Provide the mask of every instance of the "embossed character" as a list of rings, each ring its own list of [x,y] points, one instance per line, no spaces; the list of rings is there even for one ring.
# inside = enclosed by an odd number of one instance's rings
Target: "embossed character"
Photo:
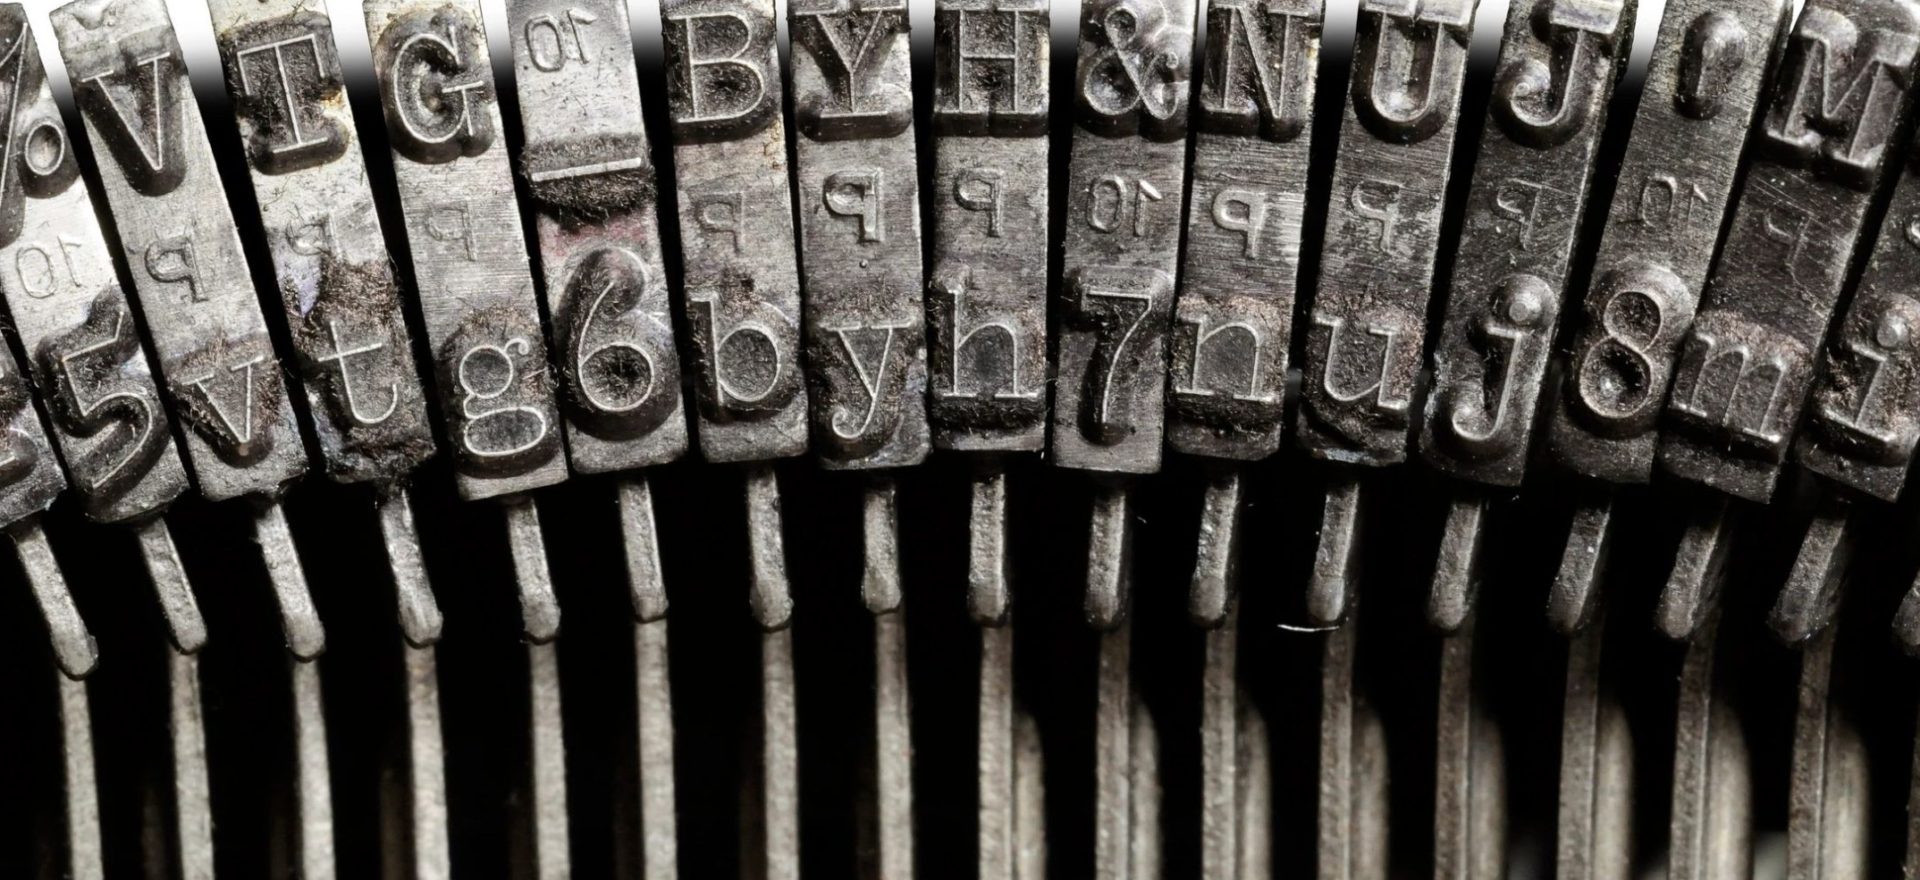
[[[766,66],[772,57],[773,21],[730,4],[701,5],[667,12],[664,36],[669,102],[676,138],[689,142],[738,139],[763,129],[779,111],[778,93],[768,85],[775,81]]]
[[[816,140],[889,137],[907,129],[912,120],[912,96],[903,88],[887,83],[881,72],[899,39],[907,33],[906,9],[903,0],[805,0],[796,4],[793,14],[793,42],[813,57],[829,87],[826,91],[797,94],[795,114],[803,133]]]
[[[1872,182],[1897,125],[1911,71],[1920,43],[1915,34],[1874,26],[1879,22],[1856,22],[1830,5],[1812,5],[1803,13],[1786,48],[1774,100],[1764,119],[1764,139],[1783,160],[1799,164],[1819,162],[1854,187],[1865,187]],[[1909,31],[1920,24],[1909,20]]]
[[[1474,0],[1361,0],[1357,24],[1352,95],[1357,118],[1377,137],[1396,143],[1415,143],[1429,138],[1443,127],[1464,80]]]
[[[315,14],[250,26],[222,34],[221,44],[238,112],[247,123],[248,154],[255,167],[268,174],[280,174],[327,163],[343,154],[347,143],[339,126],[324,112],[322,103],[338,94],[343,85],[324,16]]]
[[[1304,131],[1312,110],[1308,103],[1308,85],[1316,55],[1312,50],[1321,13],[1322,0],[1219,0],[1208,7],[1208,29],[1205,67],[1198,97],[1201,128],[1213,132],[1261,136],[1276,142],[1292,141]]]
[[[1543,149],[1565,143],[1584,128],[1598,108],[1596,100],[1608,80],[1624,5],[1623,0],[1553,0],[1538,7],[1530,25],[1549,56],[1544,60],[1533,52],[1522,53],[1498,71],[1492,108],[1495,117],[1514,141]]]
[[[488,113],[475,111],[494,99],[490,70],[486,67],[480,26],[463,10],[449,7],[427,12],[413,12],[395,19],[380,38],[375,60],[383,86],[382,101],[396,149],[415,162],[438,164],[481,154],[491,145],[494,134]]]
[[[1094,0],[1085,6],[1075,84],[1077,100],[1084,112],[1080,121],[1088,128],[1108,136],[1136,135],[1168,142],[1186,134],[1192,42],[1188,29],[1170,18],[1162,0]]]
[[[1012,136],[1044,134],[1048,107],[1044,66],[1049,54],[1045,0],[976,0],[972,3],[941,3],[935,11],[936,41],[933,120],[941,132],[954,134]]]
[[[164,43],[144,52],[120,53],[125,68],[104,70],[77,79],[74,85],[76,103],[100,134],[129,186],[146,196],[160,196],[172,192],[184,180],[185,168],[181,84],[186,78],[173,32],[168,28],[161,37]]]
[[[141,354],[139,338],[123,300],[115,291],[102,291],[91,303],[85,323],[68,332],[45,339],[37,355],[53,387],[48,403],[52,417],[63,432],[99,440],[74,454],[76,447],[69,447],[69,471],[85,494],[120,493],[138,482],[169,445],[166,417],[146,388],[131,375],[127,365]]]
[[[5,51],[0,53],[0,134],[0,247],[14,242],[21,235],[26,197],[48,197],[65,191],[78,176],[78,166],[52,100],[41,100],[45,86],[45,75],[21,5],[0,6],[0,34],[7,34]]]
[[[1538,375],[1551,347],[1544,331],[1553,325],[1557,302],[1552,286],[1534,274],[1516,273],[1503,279],[1469,334],[1480,356],[1463,365],[1469,373],[1479,372],[1478,379],[1451,383],[1445,404],[1447,415],[1445,435],[1464,456],[1484,459],[1508,454],[1526,432],[1513,416],[1519,376]]]

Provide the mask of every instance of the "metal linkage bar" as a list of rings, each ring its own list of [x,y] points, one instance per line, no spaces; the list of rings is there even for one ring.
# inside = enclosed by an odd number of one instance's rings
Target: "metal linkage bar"
[[[1801,650],[1801,671],[1794,727],[1785,876],[1791,880],[1860,880],[1867,877],[1870,781],[1866,748],[1842,708],[1834,703],[1831,692],[1837,626],[1825,626]]]
[[[112,208],[172,410],[186,424],[185,445],[200,492],[213,502],[245,497],[256,505],[256,537],[282,609],[282,626],[295,662],[310,663],[324,651],[325,637],[279,508],[279,497],[308,467],[304,448],[207,139],[167,10],[158,0],[78,0],[53,10],[51,18]],[[333,876],[333,849],[329,783],[324,775],[302,774],[297,859],[307,880]],[[199,797],[205,750],[188,741],[199,728],[197,710],[181,711],[197,692],[175,693],[175,720],[188,723],[188,736],[176,731],[176,797]],[[184,870],[211,872],[211,849],[200,804],[178,803]],[[113,351],[120,333],[134,333],[120,318],[121,302],[102,296],[89,305],[84,329],[104,353]],[[142,538],[157,583],[183,582],[165,534]],[[294,764],[302,768],[325,768],[325,738],[302,737],[296,741]],[[311,700],[295,699],[296,725],[309,728],[319,722],[318,681],[313,679]],[[41,318],[71,327],[71,312]],[[145,377],[132,372],[133,385],[144,395]],[[183,671],[176,663],[175,688],[184,688]],[[296,679],[318,673],[295,669]],[[157,420],[151,430],[165,437]]]
[[[929,350],[929,417],[934,447],[973,453],[968,608],[982,630],[979,702],[978,875],[983,880],[1013,880],[1023,868],[1020,847],[1038,831],[1023,827],[1039,819],[1017,809],[1022,786],[1040,783],[1020,778],[1015,742],[1020,726],[1031,722],[1015,706],[1006,484],[1000,454],[1043,450],[1047,415],[1047,300],[1050,14],[1045,0],[937,0],[935,14],[932,271],[926,291]]]
[[[1627,880],[1632,876],[1633,852],[1632,740],[1624,709],[1608,689],[1602,677],[1604,618],[1594,620],[1570,640],[1564,690],[1555,877],[1586,880]]]
[[[438,404],[454,459],[456,489],[464,500],[501,499],[528,640],[529,694],[534,849],[531,870],[541,878],[563,877],[570,871],[559,685],[553,645],[560,628],[533,491],[567,479],[559,414],[513,186],[479,8],[472,0],[371,0],[364,5],[416,284],[435,369]]]
[[[800,350],[801,298],[785,129],[775,10],[771,0],[664,0],[661,6],[685,293],[699,450],[711,462],[744,462],[756,623],[768,629],[761,644],[768,673],[764,681],[762,790],[755,799],[766,813],[741,827],[765,829],[765,837],[750,844],[771,877],[794,878],[798,871],[792,711],[791,656],[783,629],[790,618],[791,601],[786,581],[777,478],[769,462],[801,454],[806,449],[808,404]]]
[[[1678,689],[1668,869],[1671,877],[1692,880],[1741,880],[1752,877],[1751,780],[1747,749],[1738,716],[1720,690],[1715,675],[1718,616],[1716,611],[1694,628],[1681,669]]]
[[[436,448],[397,283],[346,97],[345,81],[325,6],[313,0],[216,0],[209,6],[250,174],[294,349],[295,374],[303,386],[327,475],[338,482],[372,484],[393,577],[405,652],[430,652],[440,633],[441,617],[421,560],[405,484]],[[409,840],[392,842],[412,852],[414,876],[444,877],[450,869],[443,791],[409,789]],[[407,698],[434,699],[437,705],[409,708],[409,718],[438,720],[435,664],[409,657]],[[434,780],[444,775],[439,750],[414,747],[409,756],[435,765],[408,769],[408,780]],[[440,741],[439,731],[408,727],[417,746]],[[302,735],[319,728],[316,701],[312,723],[301,725]]]
[[[794,45],[790,58],[795,118],[795,174],[805,287],[804,327],[814,450],[826,468],[867,470],[919,464],[929,452],[922,262],[907,9],[904,0],[802,0],[789,5],[789,27]],[[862,596],[875,618],[875,746],[877,877],[902,880],[913,876],[912,792],[910,768],[902,755],[888,753],[906,739],[907,709],[905,637],[897,562],[892,480],[880,476],[869,481],[864,504],[867,573]]]
[[[1132,542],[1127,476],[1156,472],[1161,465],[1167,360],[1185,198],[1189,99],[1196,5],[1186,0],[1096,0],[1082,4],[1061,280],[1051,454],[1060,466],[1095,472],[1110,480],[1096,490],[1090,530],[1086,611],[1089,623],[1101,632],[1095,740],[1095,877],[1099,880],[1136,880],[1159,875],[1157,750],[1151,715],[1133,692],[1130,672],[1131,632],[1127,614]]]
[[[1310,161],[1310,130],[1324,5],[1318,0],[1302,0],[1273,7],[1235,1],[1211,5],[1195,122],[1184,256],[1169,353],[1168,445],[1176,451],[1235,463],[1260,460],[1277,452],[1283,431],[1284,392]],[[1244,821],[1245,791],[1265,799],[1271,781],[1247,775],[1251,768],[1237,761],[1243,743],[1235,671],[1235,575],[1242,487],[1237,465],[1211,478],[1204,505],[1189,611],[1195,623],[1208,629],[1205,673],[1201,876],[1213,880],[1233,880],[1257,869],[1242,859],[1249,847],[1265,852],[1271,845],[1265,824]],[[1239,837],[1242,825],[1252,830],[1253,840]]]
[[[1421,420],[1418,447],[1428,465],[1463,482],[1453,497],[1427,608],[1428,623],[1445,635],[1442,645],[1435,829],[1435,874],[1451,878],[1496,877],[1504,873],[1503,757],[1493,720],[1478,709],[1470,635],[1494,490],[1516,488],[1524,476],[1575,247],[1579,244],[1610,98],[1628,57],[1637,5],[1631,0],[1522,0],[1509,6],[1488,117],[1466,203],[1447,305],[1433,356],[1434,383]]]
[[[536,210],[536,229],[559,370],[570,464],[579,473],[630,472],[620,482],[620,509],[635,617],[642,858],[644,876],[665,880],[678,874],[672,769],[672,715],[666,663],[666,607],[650,493],[639,469],[676,460],[688,449],[688,430],[680,396],[681,381],[658,230],[656,181],[644,124],[626,5],[618,0],[515,0],[507,6],[524,144],[519,158]]]
[[[1387,747],[1380,719],[1356,690],[1355,667],[1358,627],[1350,624],[1327,632],[1322,656],[1317,847],[1317,877],[1321,880],[1386,880],[1389,872]]]

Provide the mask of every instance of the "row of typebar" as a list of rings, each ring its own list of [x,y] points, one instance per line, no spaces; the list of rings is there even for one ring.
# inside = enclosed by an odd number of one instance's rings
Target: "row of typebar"
[[[310,468],[304,421],[325,476],[375,493],[415,675],[430,680],[439,625],[404,487],[444,442],[462,499],[498,501],[508,522],[539,716],[558,620],[532,493],[578,474],[617,473],[639,639],[642,859],[647,878],[675,877],[671,715],[664,674],[664,596],[644,468],[689,456],[746,465],[755,619],[765,632],[758,872],[791,879],[799,869],[787,590],[773,461],[810,452],[826,469],[866,471],[864,603],[876,616],[875,873],[890,880],[913,874],[913,809],[900,584],[891,469],[920,464],[935,447],[975,458],[969,610],[983,630],[978,876],[1032,880],[1042,871],[1027,731],[1012,712],[1004,489],[995,456],[1027,452],[1097,476],[1084,613],[1102,631],[1094,755],[1095,877],[1159,877],[1154,772],[1129,685],[1129,477],[1160,470],[1164,450],[1229,464],[1209,486],[1190,613],[1209,627],[1200,863],[1207,880],[1266,874],[1257,765],[1232,688],[1237,464],[1270,458],[1286,437],[1332,472],[1305,607],[1325,636],[1317,861],[1320,878],[1384,878],[1383,796],[1364,704],[1351,694],[1353,579],[1366,476],[1417,456],[1452,493],[1426,615],[1445,639],[1434,876],[1499,877],[1501,829],[1482,807],[1481,740],[1466,693],[1485,518],[1535,463],[1575,474],[1595,490],[1575,515],[1548,616],[1573,642],[1557,860],[1559,878],[1626,877],[1623,804],[1575,758],[1616,747],[1576,682],[1591,670],[1612,486],[1670,479],[1695,510],[1655,616],[1662,633],[1691,644],[1683,683],[1710,676],[1716,602],[1738,513],[1769,500],[1790,462],[1828,492],[1769,622],[1805,655],[1786,864],[1790,878],[1864,877],[1848,763],[1822,707],[1854,510],[1896,499],[1920,433],[1920,175],[1909,168],[1920,3],[1895,1],[1677,0],[1666,3],[1638,105],[1614,106],[1638,14],[1633,0],[1512,0],[1490,85],[1468,77],[1475,0],[1361,0],[1339,125],[1314,125],[1322,0],[1212,0],[1201,46],[1194,0],[1085,0],[1078,32],[1069,143],[1052,144],[1048,6],[1039,0],[936,0],[930,112],[917,118],[905,0],[792,0],[785,67],[769,0],[663,0],[660,6],[679,254],[663,255],[648,134],[624,0],[507,0],[520,149],[510,156],[480,10],[473,0],[364,0],[394,193],[370,183],[329,21],[319,0],[209,0],[233,119],[202,119],[162,0],[75,0],[49,15],[87,138],[68,137],[22,6],[0,6],[0,288],[27,361],[0,365],[0,516],[14,535],[62,668],[68,783],[66,872],[100,877],[83,680],[97,655],[34,518],[70,488],[91,519],[136,531],[175,645],[170,871],[212,877],[213,841],[193,679],[205,628],[162,515],[182,493],[249,501],[293,655],[311,661],[326,644],[278,499]],[[1738,789],[1710,784],[1721,753],[1707,686],[1683,687],[1676,775],[1670,877],[1744,877],[1748,862]],[[291,665],[302,720],[295,869],[307,880],[335,875],[316,667]],[[536,734],[533,815],[537,877],[569,874],[560,747]],[[449,872],[437,753],[415,743],[410,854],[420,878]],[[256,291],[225,186],[250,186],[278,291]],[[251,176],[222,181],[205,132],[237,125]],[[77,153],[89,145],[114,239],[103,233]],[[1609,110],[1628,133],[1616,167],[1599,167]],[[1463,94],[1488,86],[1486,119],[1462,119]],[[1283,407],[1291,349],[1300,352],[1298,409]],[[1919,602],[1895,621],[1904,642],[1920,647]],[[404,228],[382,231],[376,203],[394,196]],[[263,302],[285,310],[285,338],[269,333]],[[1453,155],[1468,126],[1480,132],[1471,162]],[[534,208],[527,235],[515,186]]]

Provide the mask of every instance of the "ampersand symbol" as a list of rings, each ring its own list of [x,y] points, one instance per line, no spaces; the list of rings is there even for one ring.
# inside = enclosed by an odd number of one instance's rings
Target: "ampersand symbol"
[[[1168,24],[1166,11],[1160,0],[1115,0],[1089,15],[1089,24],[1099,47],[1085,57],[1078,71],[1078,93],[1082,104],[1092,115],[1090,119],[1114,134],[1142,133],[1157,138],[1177,138],[1185,133],[1191,45],[1186,30]]]

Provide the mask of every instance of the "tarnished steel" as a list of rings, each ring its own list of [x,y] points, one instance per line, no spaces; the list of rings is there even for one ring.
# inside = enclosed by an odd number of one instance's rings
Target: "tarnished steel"
[[[1184,255],[1169,354],[1168,446],[1179,452],[1236,460],[1257,460],[1277,452],[1283,430],[1283,401],[1310,161],[1311,118],[1319,61],[1323,0],[1293,0],[1279,4],[1215,3],[1207,11],[1209,33],[1194,118],[1193,152]]]
[[[1386,880],[1388,873],[1388,757],[1384,731],[1380,718],[1358,690],[1356,661],[1359,626],[1345,625],[1326,634],[1321,652],[1316,851],[1318,880]]]
[[[1591,282],[1570,322],[1572,330],[1559,397],[1551,409],[1545,449],[1557,464],[1575,472],[1615,482],[1636,483],[1651,479],[1659,418],[1682,337],[1690,324],[1719,243],[1745,141],[1759,105],[1761,88],[1791,16],[1791,0],[1671,0],[1665,9],[1625,153],[1612,177],[1614,196],[1596,256]]]
[[[1055,400],[1051,449],[1056,464],[1071,468],[1124,473],[1149,473],[1160,469],[1166,378],[1166,355],[1182,226],[1195,5],[1189,0],[1099,0],[1083,4],[1074,91],[1075,117],[1068,174],[1062,277],[1058,285]]]
[[[907,8],[904,0],[801,0],[790,5],[792,103],[796,122],[795,175],[803,269],[805,346],[814,451],[828,468],[873,468],[918,464],[928,452],[918,172],[914,142]]]
[[[807,445],[807,400],[800,349],[801,299],[783,109],[784,84],[776,49],[776,19],[772,0],[663,0],[661,7],[686,309],[689,325],[688,349],[701,453],[710,461],[756,461],[799,455]]]
[[[433,355],[442,424],[453,452],[459,495],[470,500],[529,491],[567,478],[555,396],[478,6],[471,0],[368,0],[365,14],[420,305]]]
[[[508,4],[509,33],[523,140],[518,160],[535,211],[540,260],[566,428],[568,458],[577,473],[602,473],[659,464],[681,457],[689,442],[680,391],[681,381],[658,230],[656,182],[645,128],[625,3],[612,0],[516,0]]]
[[[928,403],[934,446],[968,451],[1038,451],[1044,446],[1047,408],[1047,273],[1049,198],[1049,12],[1046,0],[940,0],[936,3],[935,76],[933,87],[932,268],[926,292],[929,370]]]
[[[1438,470],[1471,482],[1505,487],[1518,486],[1525,471],[1575,246],[1579,243],[1609,101],[1628,54],[1637,6],[1634,0],[1524,0],[1510,4],[1491,104],[1466,202],[1444,318],[1432,357],[1434,377],[1421,425],[1419,447],[1424,459]]]
[[[1739,718],[1718,685],[1715,674],[1718,619],[1715,614],[1702,623],[1688,645],[1678,684],[1667,868],[1672,880],[1744,880],[1751,877],[1753,860],[1751,782],[1748,750]]]
[[[1801,670],[1794,726],[1791,778],[1788,807],[1785,880],[1861,880],[1869,876],[1869,798],[1871,786],[1868,752],[1859,732],[1833,697],[1835,634],[1830,628],[1810,642],[1801,654]]]
[[[201,494],[215,501],[246,495],[272,498],[306,470],[306,453],[196,102],[192,98],[185,62],[164,5],[158,0],[78,0],[53,10],[51,19],[100,170],[103,184],[175,414],[187,424],[186,447]],[[111,330],[112,305],[102,308],[100,334]]]
[[[1603,675],[1604,626],[1597,620],[1569,641],[1562,713],[1560,771],[1554,875],[1561,880],[1630,880],[1634,859],[1633,744],[1625,709]]]
[[[334,480],[392,485],[403,480],[435,451],[424,391],[402,312],[400,296],[352,117],[330,19],[318,0],[214,0],[209,4],[227,81],[295,352],[294,365],[303,385],[325,468]]]
[[[1381,465],[1403,461],[1409,444],[1415,378],[1419,372],[1448,180],[1476,0],[1362,0],[1358,17],[1350,99],[1341,124],[1317,291],[1308,315],[1299,421],[1300,445],[1313,457],[1354,464]]]
[[[1753,502],[1769,500],[1813,382],[1814,359],[1841,296],[1878,191],[1903,150],[1894,140],[1909,116],[1911,74],[1920,46],[1920,5],[1894,0],[1813,0],[1800,14],[1756,135],[1755,155],[1740,191],[1727,241],[1693,324],[1682,344],[1659,449],[1661,468],[1674,475]]]

